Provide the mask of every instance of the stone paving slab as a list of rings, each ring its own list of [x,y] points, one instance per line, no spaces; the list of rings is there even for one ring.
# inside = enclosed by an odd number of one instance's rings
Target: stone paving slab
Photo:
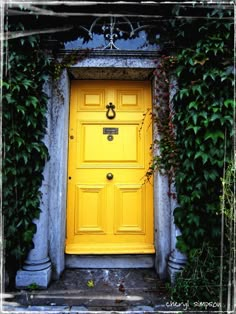
[[[47,307],[34,307],[34,310],[30,307],[26,308],[20,308],[12,310],[10,308],[6,308],[6,309],[1,311],[0,313],[7,314],[30,314],[28,313],[37,314],[81,314],[93,314],[91,313],[98,314],[107,314],[105,313],[118,314],[152,314],[156,313],[157,314],[172,314],[170,313],[177,314],[204,314],[208,313],[217,314],[234,314],[234,312],[229,312],[231,313],[224,311],[225,312],[213,311],[204,311],[186,310],[188,311],[177,309],[173,310],[156,310],[152,308],[145,306],[141,306],[139,307],[131,308],[130,310],[124,311],[111,310],[111,311],[108,310],[104,311],[98,310],[100,311],[89,311],[83,308],[78,307],[78,309],[74,308],[73,307],[68,310],[67,309],[63,309],[63,307],[58,307],[58,311],[52,308],[47,309]]]
[[[154,269],[69,269],[64,272],[60,280],[52,282],[47,290],[37,290],[31,291],[27,290],[9,291],[4,294],[3,313],[24,313],[28,314],[32,312],[33,314],[52,313],[62,314],[67,313],[97,313],[160,313],[179,313],[181,310],[180,306],[176,308],[168,306],[170,299],[166,290],[165,285],[158,277]]]
[[[14,302],[16,306],[30,306],[33,311],[35,306],[45,306],[45,311],[48,310],[47,306],[52,307],[57,310],[56,306],[66,306],[75,309],[75,307],[83,308],[90,311],[109,310],[125,311],[133,307],[145,306],[152,311],[157,304],[162,304],[168,301],[165,290],[163,289],[164,285],[158,278],[154,269],[71,269],[65,271],[60,280],[52,282],[50,286],[47,290],[30,291],[24,290],[8,293],[5,298],[5,304],[10,306]]]

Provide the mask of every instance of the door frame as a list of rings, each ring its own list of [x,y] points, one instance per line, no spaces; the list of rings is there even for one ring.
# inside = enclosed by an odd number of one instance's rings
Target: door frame
[[[70,95],[70,79],[105,79],[144,80],[150,80],[152,83],[152,94],[155,98],[155,90],[156,80],[152,73],[155,68],[158,57],[156,53],[145,52],[109,51],[92,52],[88,57],[72,67],[64,70],[59,80],[56,82],[49,81],[45,86],[45,91],[49,97],[47,119],[48,125],[47,142],[50,158],[45,168],[45,172],[49,178],[49,182],[47,192],[43,197],[42,208],[47,207],[49,216],[47,227],[49,235],[49,255],[53,265],[53,277],[57,279],[65,268],[65,255],[64,251],[65,245],[66,209],[67,185],[68,140],[69,115]],[[168,257],[172,250],[172,238],[176,236],[173,230],[173,217],[172,213],[175,205],[168,195],[169,187],[168,182],[168,178],[159,173],[155,173],[154,178],[154,236],[156,252],[155,261],[155,267],[157,272],[161,278],[167,278],[167,263]],[[158,137],[157,131],[153,125],[153,140]]]

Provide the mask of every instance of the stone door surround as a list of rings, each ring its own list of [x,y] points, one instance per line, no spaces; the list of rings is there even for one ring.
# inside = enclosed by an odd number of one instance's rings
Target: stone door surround
[[[46,287],[52,275],[55,279],[59,277],[65,268],[65,243],[67,176],[68,134],[69,109],[70,95],[70,79],[136,80],[151,80],[153,88],[153,97],[155,96],[154,87],[156,83],[153,74],[158,58],[158,53],[138,51],[133,52],[132,51],[95,51],[90,53],[87,57],[68,69],[64,69],[59,80],[55,81],[49,81],[45,86],[45,91],[49,97],[48,103],[47,122],[47,133],[45,137],[45,142],[49,150],[50,158],[44,170],[44,180],[42,187],[41,214],[39,220],[34,221],[39,229],[34,238],[35,247],[29,254],[27,261],[27,267],[18,272],[18,286],[22,286],[21,284],[25,276],[29,276],[29,270],[35,279],[41,276],[42,285]],[[168,179],[157,172],[154,177],[154,214],[155,224],[154,224],[156,256],[155,257],[155,267],[157,272],[161,278],[167,277],[168,257],[172,252],[172,262],[182,258],[182,256],[173,255],[175,251],[176,237],[178,233],[173,221],[173,210],[176,205],[174,201],[168,197]],[[154,127],[153,132],[154,138],[158,136],[156,129]],[[40,268],[28,266],[41,264]],[[34,276],[34,271],[37,271],[37,277]],[[43,234],[46,236],[39,236]]]

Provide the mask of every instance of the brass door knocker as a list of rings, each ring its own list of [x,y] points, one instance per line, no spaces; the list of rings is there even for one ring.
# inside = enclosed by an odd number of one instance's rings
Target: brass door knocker
[[[116,115],[116,113],[114,109],[115,109],[115,105],[113,105],[110,101],[109,105],[106,106],[107,110],[108,109],[106,113],[106,117],[109,119],[114,119]]]

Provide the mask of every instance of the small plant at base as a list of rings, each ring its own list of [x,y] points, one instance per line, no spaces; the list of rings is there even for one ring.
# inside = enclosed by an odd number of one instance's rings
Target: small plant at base
[[[221,265],[220,264],[219,248],[209,246],[209,243],[203,243],[202,247],[193,251],[192,252],[187,264],[182,272],[177,274],[175,279],[175,283],[173,286],[167,283],[167,289],[168,289],[172,299],[178,302],[182,302],[184,300],[189,300],[189,304],[191,308],[195,308],[194,307],[198,301],[205,302],[211,301],[212,302],[218,303],[219,299],[218,291],[219,291]],[[225,276],[225,279],[222,287],[224,295],[225,296],[227,289],[227,281]],[[224,265],[223,273],[227,274],[227,265]]]
[[[26,287],[26,289],[31,291],[36,290],[40,289],[39,288],[38,284],[34,283],[31,284]]]

